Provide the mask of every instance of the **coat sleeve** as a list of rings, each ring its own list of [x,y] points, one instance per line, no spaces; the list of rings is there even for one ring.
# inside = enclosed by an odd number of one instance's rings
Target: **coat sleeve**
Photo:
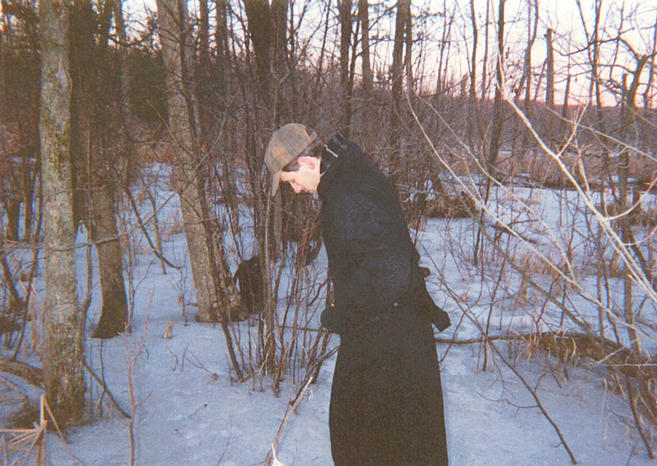
[[[393,206],[388,199],[375,193],[359,193],[353,196],[342,196],[339,219],[335,219],[335,225],[347,264],[342,290],[336,290],[336,306],[345,309],[376,311],[385,309],[409,289],[412,256],[410,250],[405,222],[395,198]]]

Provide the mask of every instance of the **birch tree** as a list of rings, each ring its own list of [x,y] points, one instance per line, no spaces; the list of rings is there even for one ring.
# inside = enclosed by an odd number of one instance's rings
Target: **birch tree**
[[[83,355],[82,332],[76,288],[74,248],[75,228],[73,220],[72,171],[70,156],[70,115],[71,87],[68,52],[68,40],[69,18],[71,3],[65,0],[42,0],[39,7],[42,63],[41,70],[40,141],[41,175],[44,207],[43,211],[44,259],[46,294],[43,308],[45,325],[42,361],[46,396],[59,422],[63,424],[77,423],[83,418],[85,385],[83,374]]]

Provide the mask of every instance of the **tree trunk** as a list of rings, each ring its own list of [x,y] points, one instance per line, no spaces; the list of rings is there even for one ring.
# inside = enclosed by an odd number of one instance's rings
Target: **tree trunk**
[[[5,232],[6,240],[15,242],[19,240],[20,209],[21,204],[18,197],[10,193],[3,200],[3,210],[5,211],[6,221],[6,228]]]
[[[359,0],[358,5],[358,14],[362,29],[361,34],[361,41],[362,77],[362,87],[364,92],[367,93],[371,91],[373,86],[373,75],[371,66],[369,37],[369,19],[368,8],[369,10],[368,0]]]
[[[447,81],[449,74],[449,58],[452,41],[450,40],[451,34],[451,29],[454,22],[454,12],[447,14],[448,0],[443,0],[443,6],[445,13],[443,20],[442,34],[441,36],[439,50],[437,72],[437,77],[435,90],[436,100],[436,104],[439,108],[441,104],[441,98],[447,88]]]
[[[554,100],[554,63],[553,40],[552,36],[553,32],[552,29],[548,28],[545,35],[546,39],[547,54],[546,59],[546,106],[553,111],[555,105]]]
[[[349,54],[351,47],[352,23],[351,6],[352,8],[352,0],[339,0],[338,5],[340,25],[340,79],[341,99],[343,111],[341,117],[341,122],[340,127],[348,137],[351,123],[351,94],[349,74],[350,64]]]
[[[488,83],[487,79],[488,75],[487,69],[488,63],[489,37],[490,21],[490,10],[491,2],[486,2],[486,12],[484,24],[484,53],[482,63],[481,88],[481,97],[484,101],[487,97],[487,91]]]
[[[105,149],[108,132],[112,131],[110,120],[106,112],[109,107],[108,100],[101,77],[108,73],[109,54],[107,46],[112,8],[111,3],[105,3],[98,23],[89,0],[76,0],[71,18],[71,74],[73,86],[72,123],[71,133],[72,141],[71,153],[73,158],[77,185],[79,212],[96,247],[102,299],[101,316],[93,336],[100,338],[111,338],[124,331],[127,323],[127,304],[122,265],[122,251],[116,226],[116,214],[113,202],[113,170]],[[95,43],[94,36],[100,25],[99,44]]]
[[[200,105],[201,111],[199,111],[200,140],[203,153],[211,146],[210,135],[211,116],[212,111],[211,107],[213,102],[211,90],[210,58],[209,43],[209,17],[208,0],[199,0],[200,25],[198,35],[199,43],[198,50],[199,60],[197,74],[197,84],[198,100]]]
[[[486,167],[491,176],[498,157],[501,145],[503,128],[504,124],[503,119],[503,107],[504,103],[502,94],[503,78],[504,37],[505,14],[504,12],[506,0],[499,0],[498,21],[498,47],[496,71],[496,85],[494,101],[492,129],[490,146],[486,162]]]
[[[228,68],[228,41],[227,12],[228,0],[216,0],[216,17],[215,40],[216,53],[217,77],[218,80],[217,87],[221,95],[225,90],[225,80],[226,71]]]
[[[403,70],[403,49],[405,41],[404,34],[407,28],[407,23],[410,22],[410,0],[398,0],[395,32],[393,50],[393,59],[391,72],[392,80],[393,114],[393,129],[396,131],[399,126],[402,92]]]
[[[599,32],[601,18],[602,0],[595,0],[595,20],[592,43],[593,45],[593,54],[591,66],[591,80],[595,96],[595,105],[597,117],[596,121],[598,130],[603,134],[606,134],[606,128],[603,109],[601,81],[599,73],[600,49]]]
[[[198,116],[194,97],[190,92],[185,79],[189,71],[185,54],[189,53],[185,40],[187,16],[185,4],[177,0],[157,0],[159,33],[166,76],[167,103],[168,111],[168,128],[171,141],[178,155],[173,168],[173,176],[180,199],[185,231],[198,307],[197,320],[205,322],[219,320],[220,312],[218,298],[213,281],[211,263],[214,254],[210,246],[212,239],[206,237],[205,224],[211,221],[206,195],[206,182],[198,153]]]
[[[92,191],[92,210],[93,216],[91,233],[97,250],[102,301],[101,315],[93,336],[97,338],[111,338],[126,330],[127,321],[127,301],[122,269],[122,252],[115,220],[114,195],[109,185],[105,183],[101,186],[96,186]]]
[[[531,97],[532,87],[532,50],[537,36],[539,13],[537,1],[528,1],[527,45],[524,58],[523,73],[520,87],[518,90],[518,98],[521,95],[524,87],[524,111],[527,118],[531,120],[532,112],[532,101]],[[522,130],[522,146],[524,151],[528,150],[529,145],[532,138],[529,131],[523,127]]]
[[[637,65],[633,75],[632,83],[627,87],[626,82],[627,74],[623,74],[623,104],[621,110],[621,118],[620,139],[622,143],[620,150],[620,162],[618,171],[619,185],[618,212],[624,212],[630,207],[629,202],[628,171],[630,162],[629,135],[636,118],[636,95],[639,87],[641,74],[649,58],[648,54],[637,58]],[[641,352],[641,341],[638,336],[636,327],[632,296],[632,272],[627,264],[623,273],[624,288],[624,309],[627,327],[632,347],[639,355]],[[631,225],[631,212],[621,216],[620,220],[621,238],[624,244],[636,244]]]
[[[475,0],[470,0],[470,18],[472,29],[472,50],[470,58],[470,80],[468,106],[468,129],[466,136],[469,146],[473,148],[480,144],[481,134],[480,112],[477,97],[477,71],[479,36],[479,31],[477,23],[477,17],[475,5]],[[482,101],[485,101],[485,97],[482,93]]]
[[[286,71],[287,63],[286,64],[287,56],[287,22],[288,0],[272,0],[270,10],[271,16],[272,36],[273,42],[271,40],[273,65],[278,79],[282,78]]]
[[[207,180],[204,175],[207,167],[199,156],[199,123],[196,98],[190,90],[191,62],[191,48],[187,18],[186,3],[182,0],[157,0],[159,33],[165,72],[165,84],[167,93],[168,125],[169,136],[179,155],[173,167],[173,175],[180,200],[193,280],[196,292],[198,311],[196,319],[203,322],[220,321],[225,338],[230,358],[238,379],[242,379],[242,373],[234,351],[231,335],[227,325],[228,317],[236,312],[239,305],[239,299],[230,275],[223,251],[221,232],[216,218],[211,210],[207,194]]]
[[[272,0],[270,9],[272,40],[270,40],[272,65],[273,74],[272,79],[274,86],[272,90],[275,104],[273,121],[275,127],[280,126],[283,122],[287,122],[292,114],[291,108],[293,98],[291,94],[288,76],[287,61],[287,22],[288,0]]]
[[[74,246],[75,228],[73,221],[72,172],[70,156],[70,118],[71,82],[69,77],[68,36],[70,2],[64,1],[42,0],[39,5],[41,40],[42,73],[41,82],[40,127],[42,186],[44,204],[43,229],[45,246],[44,257],[46,296],[43,308],[45,325],[42,361],[46,396],[60,424],[72,424],[81,421],[84,413],[84,394],[86,389],[83,374],[83,344],[76,289]]]
[[[475,8],[475,0],[470,0],[470,17],[472,28],[472,46],[470,70],[470,80],[469,97],[473,104],[476,102],[476,77],[478,40],[479,34],[477,24],[477,18]],[[474,110],[474,105],[470,106],[471,112]]]
[[[657,18],[653,28],[653,34],[651,50],[649,62],[648,67],[648,80],[643,96],[643,108],[645,112],[647,120],[649,119],[648,110],[652,109],[652,98],[651,93],[653,90],[653,85],[655,73],[655,57],[657,54]]]
[[[271,60],[270,55],[272,35],[272,30],[270,10],[267,0],[245,0],[244,2],[248,25],[248,31],[252,41],[255,55],[256,69],[256,74],[261,93],[268,108],[271,108],[272,99],[271,96],[270,68]]]
[[[391,148],[391,158],[390,162],[391,176],[391,181],[395,184],[399,181],[397,172],[403,146],[401,139],[402,113],[402,92],[404,56],[403,51],[405,40],[405,34],[410,26],[410,0],[398,0],[394,42],[393,51],[393,59],[391,72],[392,80],[392,104],[391,129],[389,137]]]
[[[489,147],[485,162],[485,166],[487,174],[484,198],[484,202],[487,203],[489,199],[494,175],[493,171],[498,158],[502,139],[502,133],[504,128],[503,115],[503,105],[502,88],[504,45],[505,5],[505,0],[499,0],[498,9],[498,24],[496,78],[495,94],[493,106],[493,119]],[[480,246],[483,251],[483,233],[479,227],[475,241],[473,259],[475,264],[479,263]],[[483,212],[482,210],[480,224],[483,224]]]

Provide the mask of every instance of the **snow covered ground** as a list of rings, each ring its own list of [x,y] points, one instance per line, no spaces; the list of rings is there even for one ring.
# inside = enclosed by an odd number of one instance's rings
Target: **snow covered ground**
[[[124,410],[131,411],[128,368],[131,360],[136,362],[132,376],[136,406],[134,421],[135,463],[142,465],[256,465],[264,462],[292,400],[301,387],[285,380],[277,397],[273,394],[268,377],[240,384],[232,381],[224,337],[219,326],[190,322],[185,326],[178,299],[181,285],[175,272],[164,275],[152,262],[152,255],[141,255],[135,275],[140,282],[136,295],[132,333],[103,342],[88,338],[87,359],[96,372],[103,375],[109,389]],[[556,432],[520,379],[497,358],[482,372],[483,347],[479,344],[449,345],[441,343],[437,346],[441,362],[450,461],[452,465],[564,465],[572,463]],[[632,424],[631,413],[619,397],[605,388],[601,374],[569,366],[567,379],[562,370],[549,371],[543,363],[519,357],[515,367],[537,393],[545,411],[558,428],[580,465],[651,464]],[[277,451],[278,460],[285,465],[332,465],[328,425],[328,410],[335,357],[326,360],[316,384],[311,385],[284,429]],[[105,396],[101,413],[82,426],[69,430],[67,446],[52,432],[47,437],[47,455],[51,464],[116,465],[129,464],[131,451],[128,422],[112,412]],[[477,277],[469,277],[458,262],[444,258],[446,228],[468,228],[462,224],[433,220],[421,232],[421,255],[431,254],[439,271],[459,296],[475,295],[481,292]],[[459,328],[460,311],[444,294],[435,270],[428,283],[432,296],[451,313],[453,326],[440,337],[463,339],[479,335],[477,330],[467,318]],[[165,245],[167,255],[184,261],[184,238],[179,233]],[[100,302],[96,289],[88,322],[97,322]],[[20,359],[37,363],[36,353],[24,344]],[[323,251],[313,266],[320,275],[326,272],[326,258]],[[96,401],[100,395],[99,385],[89,379],[90,397]],[[0,420],[5,421],[9,403],[0,403]],[[172,338],[162,338],[169,320],[173,322]],[[332,336],[328,348],[339,345],[339,337]],[[9,397],[8,384],[0,384],[0,389]],[[506,356],[506,343],[497,343]],[[189,319],[194,309],[187,308]]]
[[[103,343],[104,372],[110,389],[126,411],[130,407],[126,359],[133,356],[144,334],[146,339],[143,351],[139,354],[135,382],[137,406],[135,421],[136,465],[254,465],[263,463],[287,410],[299,387],[284,384],[278,398],[265,386],[264,391],[230,381],[223,337],[218,327],[194,323],[184,327],[169,286],[163,281],[158,285],[154,283],[150,322],[146,330],[143,316],[138,319],[130,336]],[[509,370],[499,366],[483,373],[478,367],[479,345],[457,346],[438,345],[442,366],[450,462],[455,465],[567,465],[570,460],[550,423],[542,416],[528,392]],[[531,361],[519,363],[519,368],[533,386],[538,385],[541,402],[560,430],[580,463],[588,465],[650,464],[635,432],[624,425],[631,420],[627,407],[603,387],[600,379],[585,370],[571,369],[569,381],[546,374]],[[331,465],[328,419],[331,379],[334,362],[332,358],[324,366],[318,383],[310,387],[285,429],[278,450],[278,459],[286,465]],[[70,431],[68,448],[52,433],[48,440],[48,451],[52,464],[112,465],[127,464],[130,450],[128,428],[111,415]],[[172,339],[161,338],[169,319],[175,321]],[[92,342],[89,358],[97,361],[99,342]],[[336,336],[331,345],[340,343]]]

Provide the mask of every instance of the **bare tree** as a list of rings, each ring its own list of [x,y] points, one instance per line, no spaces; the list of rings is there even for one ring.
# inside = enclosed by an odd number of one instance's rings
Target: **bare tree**
[[[46,289],[44,347],[42,359],[46,396],[59,422],[65,424],[78,422],[83,418],[85,385],[83,374],[83,335],[76,291],[74,246],[75,228],[73,221],[72,170],[70,159],[70,117],[71,83],[69,78],[68,37],[70,6],[69,1],[45,0],[40,2],[39,12],[40,18],[42,64],[40,122],[41,164],[44,206],[44,256]]]

